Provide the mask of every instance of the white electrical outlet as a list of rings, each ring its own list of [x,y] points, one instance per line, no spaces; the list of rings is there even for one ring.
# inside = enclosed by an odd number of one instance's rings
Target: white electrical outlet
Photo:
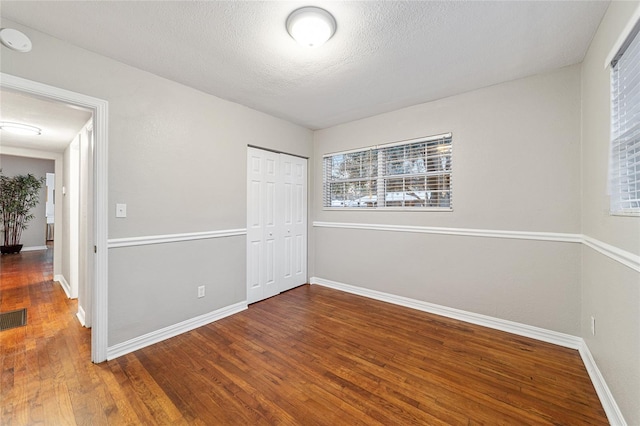
[[[596,332],[596,321],[594,316],[591,316],[591,331],[593,336],[595,336]]]
[[[205,296],[205,286],[199,286],[198,289],[198,298],[201,298]]]

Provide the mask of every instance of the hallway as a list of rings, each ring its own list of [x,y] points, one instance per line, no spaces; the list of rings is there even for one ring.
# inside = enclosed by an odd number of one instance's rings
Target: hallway
[[[0,257],[0,311],[7,312],[27,307],[27,325],[0,332],[0,337],[2,380],[0,385],[2,405],[1,424],[26,424],[60,417],[61,413],[70,408],[68,392],[62,391],[70,384],[65,381],[65,371],[78,369],[82,364],[90,365],[90,330],[82,328],[74,314],[77,308],[77,301],[68,299],[59,284],[52,281],[52,269],[53,249],[25,252],[18,255],[8,255]]]
[[[27,325],[0,332],[0,425],[56,424],[60,425],[89,424],[93,425],[179,423],[180,416],[166,396],[153,380],[146,377],[140,364],[122,357],[122,364],[115,362],[93,364],[90,360],[91,331],[81,326],[75,315],[77,311],[77,301],[68,299],[60,285],[52,280],[52,267],[53,250],[24,252],[20,255],[0,256],[0,311],[5,312],[27,307]]]

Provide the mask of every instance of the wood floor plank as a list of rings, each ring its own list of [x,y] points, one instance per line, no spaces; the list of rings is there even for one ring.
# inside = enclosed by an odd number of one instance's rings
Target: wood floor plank
[[[444,425],[507,424],[602,425],[608,422],[578,352],[570,349],[317,286],[303,286],[255,304],[243,312],[100,365],[90,363],[90,330],[81,327],[76,319],[77,301],[67,299],[60,285],[52,281],[52,250],[0,257],[0,311],[28,308],[28,325],[0,332],[0,425],[41,424],[76,425],[374,425],[407,424]]]

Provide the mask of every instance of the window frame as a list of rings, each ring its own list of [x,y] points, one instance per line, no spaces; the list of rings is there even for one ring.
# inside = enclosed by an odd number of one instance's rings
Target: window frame
[[[322,194],[322,209],[332,211],[422,211],[449,212],[453,211],[453,137],[451,132],[447,133],[355,149],[324,154],[322,160],[323,189]],[[393,179],[408,179],[423,178],[425,182],[425,192],[431,192],[436,190],[429,191],[426,181],[431,177],[447,175],[448,186],[442,192],[448,192],[448,206],[377,206],[378,195],[385,194],[385,204],[389,193],[399,191],[388,191],[387,182]],[[424,164],[425,172],[419,173],[405,173],[395,174],[385,173],[384,155],[392,149],[402,147],[411,147],[420,144],[425,144]],[[327,204],[333,202],[328,192],[332,184],[355,182],[368,182],[374,189],[376,202],[376,206],[332,206]],[[368,171],[372,172],[375,168],[375,174],[360,176],[355,178],[335,179],[328,178],[335,169],[327,163],[338,156],[365,154],[376,155],[377,167],[370,167]],[[448,155],[437,154],[440,158],[447,157],[447,164],[449,169],[427,172],[427,161],[436,157],[427,155],[428,145],[441,146],[446,146],[448,150]],[[406,194],[408,190],[403,186],[399,193]],[[407,200],[404,196],[401,203],[405,204]],[[373,164],[370,159],[369,165]]]
[[[637,78],[633,84],[622,93],[619,86],[620,79],[629,78],[625,72],[621,77],[620,61],[623,61],[623,68],[626,72],[626,62],[630,59],[625,60],[624,56],[628,51],[629,47],[633,45],[632,56],[631,60],[634,66],[640,65],[640,20],[637,20],[614,55],[609,62],[610,74],[610,129],[608,194],[610,198],[609,207],[609,214],[613,216],[640,216],[640,177],[629,180],[629,176],[639,176],[640,170],[640,112],[635,111],[635,115],[629,117],[634,107],[627,107],[626,102],[630,94],[635,100],[639,99],[640,82]],[[624,197],[635,193],[635,198],[629,200]],[[625,207],[624,203],[636,205]],[[630,161],[625,165],[620,163],[624,161]],[[625,153],[630,150],[631,154]]]

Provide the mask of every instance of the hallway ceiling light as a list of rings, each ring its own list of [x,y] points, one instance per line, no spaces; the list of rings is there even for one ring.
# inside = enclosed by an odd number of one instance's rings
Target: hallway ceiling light
[[[293,11],[288,17],[286,21],[286,27],[288,32],[292,38],[302,45],[310,47],[316,47],[322,45],[334,35],[337,27],[335,18],[327,11],[318,7],[308,6]]]
[[[0,41],[3,45],[12,50],[24,53],[31,51],[32,47],[32,43],[28,36],[21,32],[17,30],[9,28],[0,29]]]
[[[14,134],[21,135],[41,135],[41,129],[37,127],[24,124],[8,122],[0,122],[0,129]]]

